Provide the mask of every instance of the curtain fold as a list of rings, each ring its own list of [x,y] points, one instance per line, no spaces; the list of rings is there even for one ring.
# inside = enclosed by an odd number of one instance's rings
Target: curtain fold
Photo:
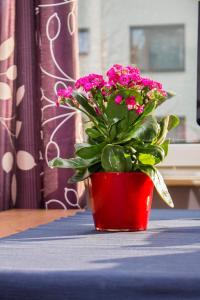
[[[15,6],[15,1],[10,0],[6,1],[0,1],[0,163],[0,210],[7,209],[12,206],[11,196],[13,196],[14,205],[16,200],[14,186],[16,186],[15,181],[15,149],[14,144],[15,112],[15,105],[13,99],[13,95],[15,94],[16,86],[17,68],[15,64],[15,17],[16,13]],[[13,186],[13,191],[11,194],[11,186]]]
[[[77,139],[81,140],[81,116],[71,108],[55,107],[57,88],[63,87],[69,84],[73,85],[78,73],[77,28],[77,1],[51,0],[6,0],[0,2],[1,25],[0,30],[0,210],[7,209],[12,207],[23,208],[77,208],[85,206],[84,183],[76,185],[67,185],[67,179],[72,173],[68,170],[52,169],[48,168],[48,161],[56,156],[69,157],[73,155],[74,149],[73,145]]]
[[[15,107],[15,118],[16,126],[18,129],[17,136],[15,139],[16,161],[16,185],[17,189],[16,200],[16,208],[36,208],[41,206],[41,196],[40,191],[41,187],[39,155],[41,142],[40,139],[40,102],[38,96],[38,88],[40,84],[37,74],[38,61],[37,58],[37,52],[35,40],[35,31],[36,23],[34,11],[35,11],[34,1],[16,0],[16,7],[15,37],[16,43],[16,63],[18,71],[18,75],[16,79],[16,83],[17,87],[16,92],[16,97],[13,98],[13,102]]]

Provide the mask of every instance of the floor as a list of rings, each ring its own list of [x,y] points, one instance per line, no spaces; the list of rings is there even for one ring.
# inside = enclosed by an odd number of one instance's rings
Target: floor
[[[0,237],[4,237],[32,228],[36,227],[43,224],[46,224],[55,220],[63,217],[67,217],[75,215],[79,210],[45,210],[39,209],[39,210],[17,209],[11,209],[13,210],[9,210],[1,212],[0,213]]]

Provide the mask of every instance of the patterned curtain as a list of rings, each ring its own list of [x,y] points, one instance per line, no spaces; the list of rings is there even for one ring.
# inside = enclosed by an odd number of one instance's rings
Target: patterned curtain
[[[70,108],[61,107],[56,109],[55,103],[57,89],[73,83],[78,74],[77,37],[77,5],[76,0],[5,0],[0,2],[0,211],[13,207],[22,208],[78,208],[85,205],[84,184],[72,185],[67,184],[67,179],[72,171],[48,168],[48,163],[54,156],[68,157],[72,156],[74,150],[73,146],[76,140],[81,140],[81,117],[77,112]]]

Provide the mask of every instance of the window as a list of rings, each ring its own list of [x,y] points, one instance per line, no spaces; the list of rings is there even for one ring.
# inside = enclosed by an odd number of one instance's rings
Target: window
[[[79,29],[79,35],[78,33],[79,43],[79,53],[80,55],[84,54],[88,54],[89,52],[89,30],[87,29]]]
[[[131,63],[135,64],[144,71],[149,72],[167,72],[184,71],[184,25],[163,25],[159,26],[153,26],[131,27]]]

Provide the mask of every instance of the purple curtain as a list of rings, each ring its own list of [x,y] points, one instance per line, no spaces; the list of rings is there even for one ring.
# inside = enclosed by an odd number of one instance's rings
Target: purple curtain
[[[73,155],[75,141],[81,140],[81,116],[75,111],[65,107],[56,108],[55,103],[57,89],[73,83],[78,74],[77,37],[77,22],[76,18],[77,8],[76,0],[72,1],[60,0],[5,0],[0,2],[0,211],[11,207],[24,208],[77,208],[85,206],[84,187],[83,183],[76,185],[67,185],[67,179],[72,172],[68,170],[52,169],[48,168],[48,161],[56,156],[69,157]]]

